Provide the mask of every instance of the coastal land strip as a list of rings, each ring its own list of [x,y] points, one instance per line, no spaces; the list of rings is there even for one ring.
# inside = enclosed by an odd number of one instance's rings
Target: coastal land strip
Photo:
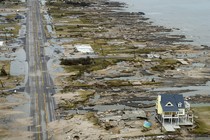
[[[149,139],[172,139],[183,137],[191,138],[198,135],[209,135],[209,126],[204,123],[206,119],[204,116],[209,114],[209,107],[195,107],[193,110],[196,116],[196,124],[192,127],[184,127],[173,134],[169,134],[165,131],[161,131],[161,127],[155,118],[155,106],[157,95],[167,93],[182,93],[190,103],[207,103],[210,99],[209,93],[200,89],[208,85],[210,68],[209,57],[209,46],[195,46],[190,44],[191,40],[189,40],[182,35],[175,35],[171,34],[175,29],[169,29],[162,26],[157,26],[152,23],[142,11],[130,13],[124,10],[126,4],[122,3],[104,0],[71,0],[65,1],[57,0],[53,1],[40,2],[47,41],[45,47],[45,57],[49,59],[48,65],[55,84],[56,94],[52,95],[55,99],[58,106],[55,111],[57,115],[57,120],[49,123],[48,130],[48,138],[61,139],[76,139],[95,140],[102,139],[106,140],[111,139],[124,139],[146,137]],[[0,138],[5,139],[19,138],[30,139],[32,134],[27,131],[27,126],[31,125],[32,118],[27,117],[26,112],[22,112],[15,110],[20,106],[27,105],[28,97],[17,87],[17,93],[14,87],[24,85],[23,75],[19,75],[13,79],[14,84],[11,91],[11,86],[3,87],[1,94],[0,114],[1,124],[0,133]],[[20,44],[16,45],[15,49],[9,49],[1,50],[2,54],[8,53],[9,55],[24,47],[24,26],[25,18],[24,14],[26,11],[24,2],[14,3],[8,8],[0,1],[1,9],[7,14],[0,14],[0,22],[11,22],[16,24],[9,24],[8,27],[0,27],[2,38],[7,41],[5,48],[12,45],[19,39]],[[83,53],[76,50],[77,46],[91,46],[94,51],[90,53]],[[143,126],[145,119],[152,123],[152,127],[146,130]],[[3,67],[7,72],[9,66],[5,66],[5,61],[0,61]],[[1,76],[2,81],[8,80],[7,76]],[[23,115],[27,121],[22,121]],[[18,117],[11,117],[16,113]],[[22,126],[22,129],[18,130],[18,126]],[[195,88],[186,88],[190,86]],[[16,30],[20,30],[19,34]],[[25,131],[21,135],[21,131]]]

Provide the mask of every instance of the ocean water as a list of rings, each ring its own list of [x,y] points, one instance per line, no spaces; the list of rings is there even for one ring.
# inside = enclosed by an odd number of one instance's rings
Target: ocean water
[[[127,8],[124,10],[131,12],[144,12],[146,17],[150,18],[150,21],[154,22],[154,25],[162,25],[169,28],[177,28],[181,30],[175,30],[175,32],[173,33],[185,35],[189,40],[194,40],[193,44],[202,45],[208,45],[210,48],[210,0],[114,0],[117,1],[127,3]]]

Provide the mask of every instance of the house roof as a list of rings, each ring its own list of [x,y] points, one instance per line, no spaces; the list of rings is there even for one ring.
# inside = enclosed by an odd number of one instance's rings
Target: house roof
[[[75,47],[77,50],[78,51],[84,53],[94,53],[93,49],[92,48],[89,44],[76,44]]]
[[[185,108],[184,100],[183,95],[179,94],[163,94],[159,95],[161,96],[161,101],[160,103],[164,112],[177,112],[179,108],[180,109]]]

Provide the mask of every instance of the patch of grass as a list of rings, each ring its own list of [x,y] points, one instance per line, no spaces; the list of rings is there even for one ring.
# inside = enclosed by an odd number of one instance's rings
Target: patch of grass
[[[16,35],[15,36],[16,38],[19,33],[20,28],[21,26],[16,24],[14,27],[15,28],[12,32],[12,34]]]
[[[58,104],[59,107],[67,110],[70,109],[72,109],[76,107],[76,103],[68,101],[69,100],[64,100],[64,102]]]
[[[90,97],[90,96],[94,95],[94,92],[93,91],[83,90],[84,91],[79,91],[80,97],[81,95],[82,102],[83,102],[87,101]]]
[[[77,91],[79,96],[80,97],[73,99],[75,100],[65,100],[65,99],[57,105],[59,106],[59,107],[67,110],[70,109],[76,108],[78,105],[82,105],[86,103],[85,102],[89,100],[89,98],[95,94],[95,91],[91,90],[79,90]]]
[[[80,73],[89,72],[102,69],[106,68],[107,66],[113,64],[113,61],[109,60],[110,59],[105,60],[101,59],[93,59],[90,61],[92,62],[86,65],[79,64],[77,65],[69,65],[65,67],[65,70],[68,72],[78,72],[78,74]]]
[[[210,116],[209,118],[210,114],[210,106],[205,106],[207,107],[197,107],[193,108],[194,114],[195,115],[199,117],[195,119],[197,127],[191,131],[194,133],[199,134],[210,134]]]
[[[81,17],[80,19],[83,24],[93,24],[93,22],[90,18],[86,17]]]
[[[165,64],[174,65],[180,63],[178,60],[174,59],[167,58],[169,59],[159,59],[161,64]]]
[[[136,49],[135,52],[137,54],[148,54],[152,52],[163,52],[167,50],[164,48],[139,48],[141,49]]]
[[[99,125],[99,120],[95,115],[93,112],[89,112],[87,113],[86,114],[86,118],[90,121],[95,125]]]
[[[12,94],[12,92],[1,92],[0,95],[0,97],[4,97]]]
[[[160,71],[161,73],[161,71],[170,70],[168,69],[173,70],[174,70],[177,64],[181,63],[180,62],[174,59],[159,59],[155,60],[160,63],[159,64],[153,67],[152,66],[152,70],[156,71]]]
[[[14,20],[16,16],[16,14],[10,14],[4,17],[8,20]]]
[[[19,84],[24,78],[25,77],[17,76],[19,77],[15,76],[13,76],[7,75],[9,76],[0,77],[0,79],[2,82],[2,83],[0,82],[0,90],[9,89],[15,88],[17,84]],[[2,86],[3,83],[3,87]]]
[[[87,65],[78,64],[72,65],[65,65],[64,67],[65,71],[70,73],[74,72],[75,74],[68,77],[68,81],[71,82],[78,79],[79,78],[84,74],[84,72],[90,73],[90,72],[104,69],[109,66],[114,65],[119,62],[126,61],[136,61],[132,59],[134,58],[94,58],[96,59],[92,59],[91,61],[92,62]],[[73,83],[72,82],[71,87],[88,87],[90,86],[82,83],[79,83],[77,84]],[[129,73],[129,72],[130,71],[126,72]],[[68,86],[67,88],[69,88]]]
[[[49,8],[49,12],[52,16],[54,18],[63,18],[69,16],[78,15],[82,15],[86,14],[80,11],[70,11],[66,9],[65,8],[66,7],[62,7],[64,8],[63,10],[59,7],[54,7],[50,6]]]
[[[83,75],[84,72],[88,72],[88,73],[90,72],[99,70],[104,69],[109,66],[112,65],[113,65],[119,62],[124,61],[133,61],[133,59],[129,58],[112,59],[110,58],[95,58],[97,59],[93,59],[90,61],[92,62],[87,65],[77,64],[79,65],[65,65],[65,67],[64,67],[67,72],[73,72],[77,73],[73,76],[71,76],[73,81],[74,80],[75,80],[82,75]]]
[[[10,67],[10,61],[0,61],[0,68],[4,67],[4,69],[5,69],[7,73],[9,73]]]
[[[142,85],[160,85],[162,83],[160,82],[154,82],[150,81],[152,82],[149,81],[147,82],[143,82]]]
[[[89,58],[91,57],[87,57],[85,58],[71,59],[61,59],[61,65],[88,65],[93,64],[93,59]]]
[[[104,82],[109,86],[107,87],[114,87],[127,86],[132,86],[132,85],[129,81],[121,80],[112,80]]]
[[[69,6],[64,3],[64,2],[56,0],[58,1],[55,2],[51,1],[47,1],[46,4],[47,6],[53,8],[51,7],[55,8],[54,7],[58,9],[61,9],[58,7],[66,8]]]
[[[18,34],[20,29],[20,25],[15,23],[13,24],[4,24],[0,25],[0,31],[4,34],[6,35],[2,36],[2,38],[6,38],[5,36],[7,36],[7,39],[8,39],[12,38],[17,37]],[[9,27],[14,27],[14,29],[10,30],[6,30],[4,29]],[[13,34],[15,36],[9,36],[9,34]]]
[[[24,5],[23,4],[22,2],[18,0],[19,1],[15,0],[7,0],[3,1],[0,1],[0,6],[7,8],[19,9],[20,8]]]

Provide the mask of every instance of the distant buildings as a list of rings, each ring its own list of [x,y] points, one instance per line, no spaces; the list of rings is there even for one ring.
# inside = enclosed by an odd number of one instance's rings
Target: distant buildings
[[[160,94],[162,95],[158,95],[156,106],[156,108],[157,118],[162,125],[166,130],[167,131],[175,131],[175,129],[180,128],[181,125],[193,125],[193,115],[191,111],[190,110],[190,104],[186,101],[184,101],[184,99],[183,95],[179,94]]]

